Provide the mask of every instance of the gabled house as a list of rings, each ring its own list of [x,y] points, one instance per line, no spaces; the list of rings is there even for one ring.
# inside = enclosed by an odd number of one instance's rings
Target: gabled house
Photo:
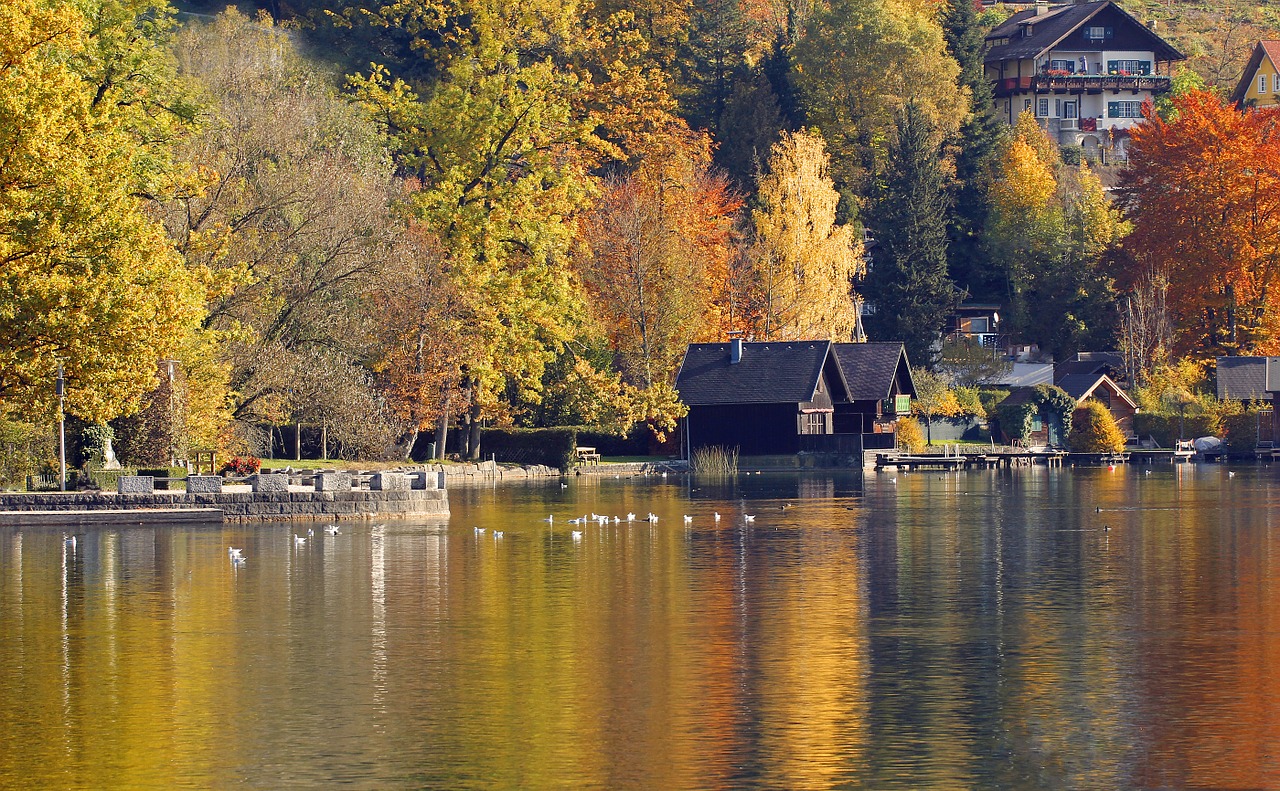
[[[1257,42],[1231,97],[1232,102],[1242,107],[1250,106],[1265,107],[1280,104],[1280,40],[1264,40]]]
[[[1072,359],[1054,364],[1053,369],[1055,383],[1064,377],[1070,375],[1084,375],[1105,374],[1117,382],[1123,380],[1124,362],[1122,353],[1117,352],[1077,352]]]
[[[687,452],[706,446],[736,447],[743,456],[796,454],[802,451],[858,453],[865,447],[893,447],[893,420],[908,411],[914,388],[902,343],[834,344],[829,341],[747,342],[736,340],[726,343],[690,344],[677,376],[676,389],[689,411],[682,423],[682,441]]]
[[[1113,379],[1103,373],[1069,374],[1058,379],[1055,384],[1073,398],[1080,405],[1090,398],[1097,399],[1107,406],[1122,432],[1127,436],[1134,436],[1133,419],[1138,410],[1137,405]]]
[[[690,412],[684,419],[684,439],[688,450],[709,446],[737,447],[742,455],[794,454],[801,450],[801,435],[833,434],[833,387],[838,388],[836,398],[844,399],[843,381],[830,354],[830,341],[778,342],[751,343],[737,340],[726,343],[690,344],[677,376],[676,388]]]
[[[986,75],[993,82],[997,113],[1012,126],[1022,113],[1033,113],[1037,121],[1062,145],[1081,145],[1089,157],[1127,159],[1128,128],[1142,120],[1142,104],[1169,89],[1172,63],[1186,57],[1112,1],[1104,0],[1050,6],[1044,2],[1014,14],[987,35]]]
[[[832,343],[832,350],[846,395],[845,399],[834,403],[834,434],[893,434],[893,424],[899,416],[910,414],[910,398],[916,393],[904,346],[899,342]]]

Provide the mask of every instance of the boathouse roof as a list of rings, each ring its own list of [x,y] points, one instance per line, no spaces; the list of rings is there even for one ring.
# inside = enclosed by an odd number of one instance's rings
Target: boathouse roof
[[[1267,391],[1267,358],[1260,356],[1217,357],[1217,395],[1220,400],[1234,400],[1241,401],[1270,399],[1270,395]]]
[[[901,392],[912,396],[916,394],[904,346],[901,342],[867,342],[863,343],[833,343],[832,349],[850,401],[881,400],[892,395],[895,378],[902,377]]]
[[[677,377],[676,386],[682,401],[688,406],[702,406],[753,403],[800,403],[813,401],[822,368],[827,359],[832,342],[815,340],[786,342],[741,342],[693,344],[689,346]],[[734,343],[740,344],[740,360],[733,363],[731,356]]]

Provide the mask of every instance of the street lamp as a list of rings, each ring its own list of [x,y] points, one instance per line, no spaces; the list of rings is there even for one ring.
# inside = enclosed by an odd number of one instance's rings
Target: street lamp
[[[60,465],[59,488],[62,492],[66,492],[66,465],[65,442],[65,382],[63,364],[59,359],[57,376],[55,387],[55,393],[59,400],[59,461]]]

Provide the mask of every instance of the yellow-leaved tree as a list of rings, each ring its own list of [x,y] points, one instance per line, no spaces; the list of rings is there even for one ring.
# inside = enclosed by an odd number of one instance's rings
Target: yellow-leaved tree
[[[862,243],[850,226],[836,224],[836,208],[840,198],[828,174],[829,162],[822,137],[803,130],[785,135],[771,150],[768,173],[759,179],[759,207],[752,212],[755,235],[753,262],[758,284],[756,297],[757,331],[764,339],[826,339],[846,341],[853,337],[860,303],[853,287],[854,278],[866,271]]]
[[[134,409],[142,395],[157,385],[157,361],[175,354],[200,316],[201,298],[161,226],[145,213],[142,195],[161,185],[165,177],[164,137],[175,130],[156,103],[165,60],[158,54],[163,15],[151,2],[106,1],[65,4],[51,0],[8,0],[0,6],[0,214],[0,411],[36,419],[54,414],[54,379],[59,359],[65,366],[69,412],[91,421],[102,422]]]

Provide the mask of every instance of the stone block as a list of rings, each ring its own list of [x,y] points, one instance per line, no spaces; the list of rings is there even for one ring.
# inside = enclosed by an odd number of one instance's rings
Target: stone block
[[[253,493],[276,493],[288,491],[288,476],[284,475],[268,474],[263,474],[259,473],[252,476],[251,480]]]
[[[189,475],[186,479],[186,489],[188,493],[221,493],[223,482],[222,476],[214,475]]]
[[[152,494],[154,489],[154,476],[119,476],[118,481],[118,494]]]
[[[352,474],[343,472],[345,473],[321,473],[314,476],[314,485],[317,492],[325,491],[330,492],[351,491],[352,487]]]
[[[370,477],[370,489],[374,491],[393,491],[397,492],[409,490],[411,486],[411,481],[406,473],[394,472],[377,472]]]

